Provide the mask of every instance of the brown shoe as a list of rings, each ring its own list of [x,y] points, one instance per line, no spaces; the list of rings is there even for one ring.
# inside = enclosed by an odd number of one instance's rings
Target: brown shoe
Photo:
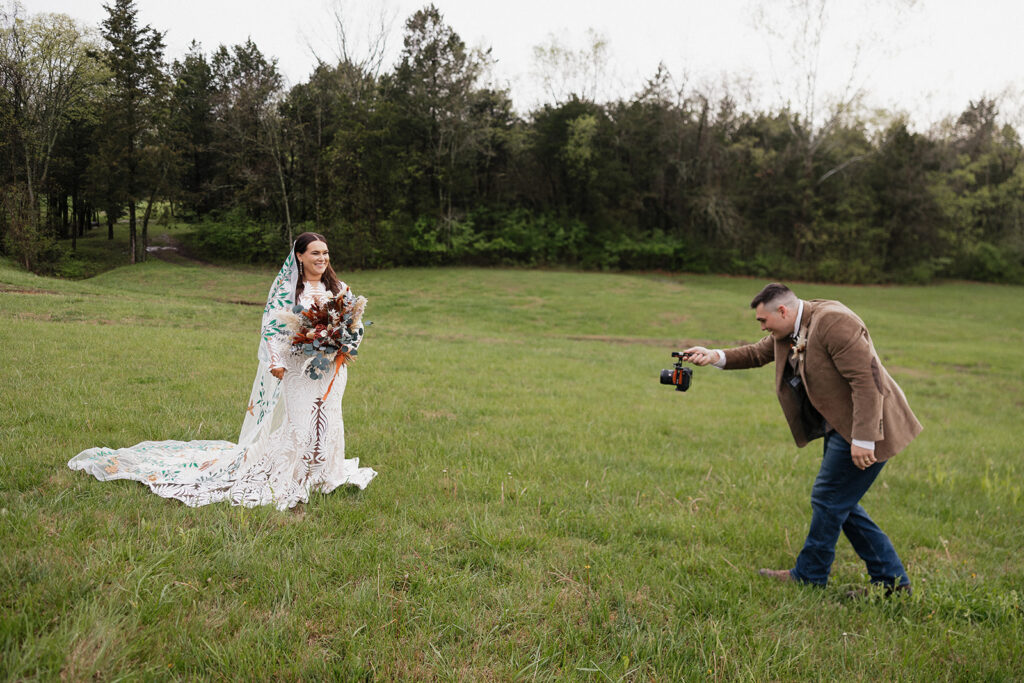
[[[775,570],[762,568],[758,570],[758,574],[762,576],[774,579],[781,582],[790,582],[794,580],[790,571],[791,570]]]

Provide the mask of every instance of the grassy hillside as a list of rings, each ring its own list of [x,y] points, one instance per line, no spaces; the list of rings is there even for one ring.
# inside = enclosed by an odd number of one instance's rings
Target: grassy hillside
[[[866,583],[863,567],[843,538],[829,589],[774,585],[755,575],[757,566],[791,567],[810,517],[808,493],[820,458],[820,441],[801,451],[793,445],[772,392],[772,369],[733,373],[697,368],[692,389],[683,395],[657,383],[671,350],[693,342],[722,347],[761,336],[747,303],[764,282],[738,278],[452,269],[341,273],[355,291],[369,297],[372,328],[350,375],[345,400],[348,454],[381,473],[366,491],[342,490],[286,513],[221,505],[190,509],[128,481],[103,483],[65,468],[66,460],[87,446],[127,446],[146,439],[236,438],[255,367],[256,331],[272,271],[206,266],[178,259],[119,268],[79,282],[37,278],[0,263],[0,676],[11,678],[234,678],[242,673],[282,678],[680,680],[908,679],[917,680],[1010,679],[1024,669],[1022,415],[1024,401],[1024,289],[974,284],[865,288],[793,285],[803,298],[840,298],[863,316],[891,373],[902,385],[926,430],[910,449],[889,463],[863,503],[896,543],[917,590],[909,600],[847,602],[844,591]]]

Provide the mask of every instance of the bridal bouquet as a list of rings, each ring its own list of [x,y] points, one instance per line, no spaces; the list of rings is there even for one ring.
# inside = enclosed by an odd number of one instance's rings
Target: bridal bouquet
[[[289,337],[293,352],[308,356],[302,368],[310,378],[316,380],[328,373],[333,364],[335,375],[339,368],[358,354],[357,348],[364,332],[360,324],[367,300],[363,295],[356,297],[347,286],[337,296],[330,291],[324,300],[315,302],[307,308],[297,303],[290,312],[284,312],[278,316],[281,331]]]

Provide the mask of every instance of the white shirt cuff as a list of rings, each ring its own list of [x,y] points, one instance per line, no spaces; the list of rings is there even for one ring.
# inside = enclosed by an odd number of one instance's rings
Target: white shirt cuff
[[[714,367],[721,369],[725,368],[726,361],[724,351],[720,349],[711,349],[718,354],[718,360],[717,360],[711,364]]]
[[[875,442],[856,439],[851,440],[852,445],[869,450],[875,450]]]

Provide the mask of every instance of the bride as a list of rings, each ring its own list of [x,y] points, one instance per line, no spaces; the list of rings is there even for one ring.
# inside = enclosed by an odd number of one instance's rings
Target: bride
[[[342,399],[347,379],[346,359],[355,353],[363,334],[361,314],[365,299],[356,299],[330,266],[326,240],[321,234],[301,233],[271,286],[263,316],[258,354],[259,364],[237,444],[225,441],[145,441],[127,449],[89,448],[68,461],[70,469],[83,470],[100,480],[131,479],[144,483],[156,494],[196,506],[227,500],[233,505],[252,506],[274,504],[280,511],[308,501],[310,491],[329,492],[342,484],[354,484],[363,490],[377,474],[373,469],[359,466],[358,459],[345,459]],[[298,305],[308,309],[315,304],[324,304],[338,296],[354,310],[347,326],[352,341],[339,351],[334,363],[293,350],[292,339],[296,324]]]

